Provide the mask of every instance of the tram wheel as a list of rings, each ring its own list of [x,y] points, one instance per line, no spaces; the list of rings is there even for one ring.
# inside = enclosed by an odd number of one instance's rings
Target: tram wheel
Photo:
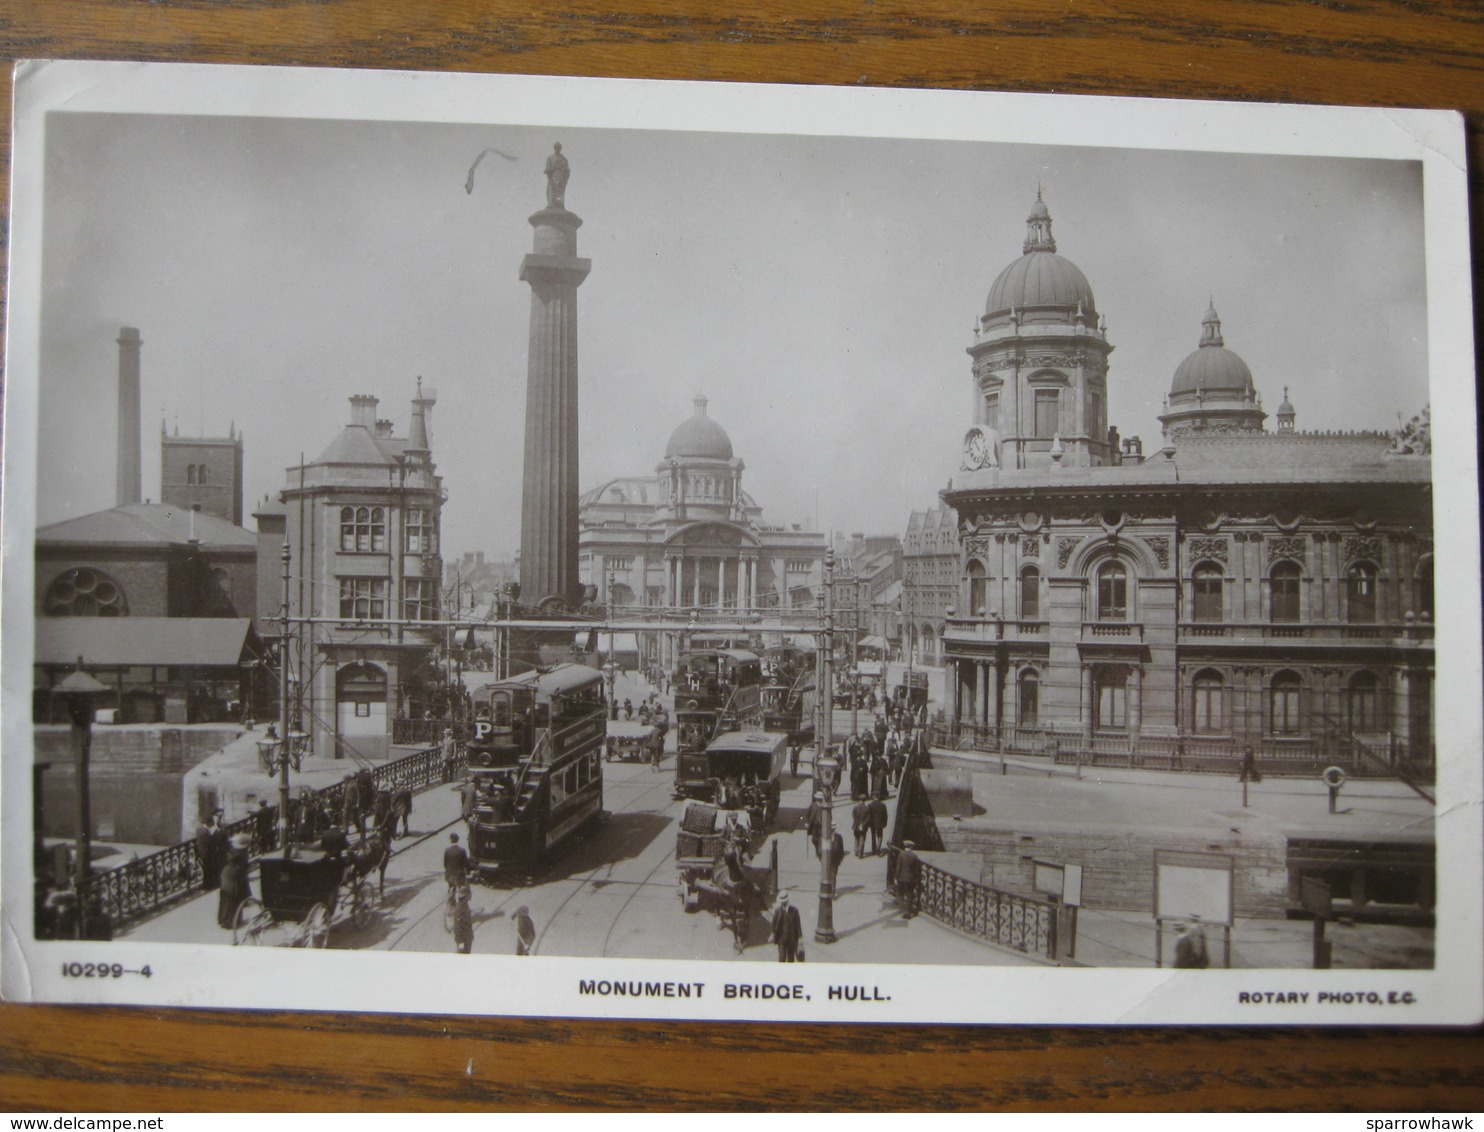
[[[254,946],[260,945],[263,932],[271,923],[271,918],[258,899],[249,897],[239,905],[233,922],[233,946],[245,945]]]
[[[316,903],[308,910],[303,923],[304,946],[317,949],[327,948],[329,932],[329,911],[323,903]]]

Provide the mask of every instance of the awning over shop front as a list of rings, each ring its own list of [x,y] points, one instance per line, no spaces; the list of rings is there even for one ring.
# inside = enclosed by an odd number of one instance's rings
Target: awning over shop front
[[[153,666],[234,667],[252,658],[260,650],[249,619],[221,618],[70,617],[36,618],[35,664],[45,666],[74,666],[80,656],[88,666],[108,667]]]
[[[863,638],[858,645],[859,648],[868,649],[885,650],[887,647],[887,643],[883,637],[876,635],[871,635]]]

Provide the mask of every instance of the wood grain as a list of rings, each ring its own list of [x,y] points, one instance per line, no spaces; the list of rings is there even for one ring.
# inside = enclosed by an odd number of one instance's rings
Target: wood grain
[[[0,1004],[0,1109],[137,1110],[805,1108],[810,1109],[1484,1109],[1484,1037],[1479,1032],[694,1025],[30,1007]],[[1466,114],[1476,224],[1484,101],[1484,13],[1476,4],[1361,0],[1292,4],[1256,0],[1011,2],[774,0],[737,9],[691,0],[569,0],[553,5],[365,0],[77,0],[64,4],[0,0],[0,44],[8,58],[105,58],[1008,90],[1457,108]]]

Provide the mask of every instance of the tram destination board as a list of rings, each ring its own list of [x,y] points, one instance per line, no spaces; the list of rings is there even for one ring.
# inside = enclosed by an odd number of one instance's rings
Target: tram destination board
[[[15,1001],[583,1017],[957,1023],[1473,1024],[1484,1016],[1484,779],[1472,314],[1463,125],[1450,113],[951,92],[56,61],[17,67],[8,299],[0,773],[0,991]]]

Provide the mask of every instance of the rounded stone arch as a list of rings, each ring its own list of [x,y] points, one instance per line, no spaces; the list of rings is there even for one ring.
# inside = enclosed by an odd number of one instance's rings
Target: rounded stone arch
[[[1100,535],[1084,538],[1071,555],[1064,573],[1075,575],[1090,579],[1105,560],[1116,558],[1122,560],[1136,580],[1159,576],[1160,570],[1150,550],[1139,539],[1121,537],[1114,540]]]
[[[73,567],[63,572],[50,583],[43,598],[42,611],[45,616],[84,616],[121,617],[129,615],[127,596],[116,580],[103,571],[90,567]]]
[[[1412,572],[1416,610],[1416,614],[1430,619],[1435,618],[1434,596],[1434,555],[1429,551],[1418,557]]]

